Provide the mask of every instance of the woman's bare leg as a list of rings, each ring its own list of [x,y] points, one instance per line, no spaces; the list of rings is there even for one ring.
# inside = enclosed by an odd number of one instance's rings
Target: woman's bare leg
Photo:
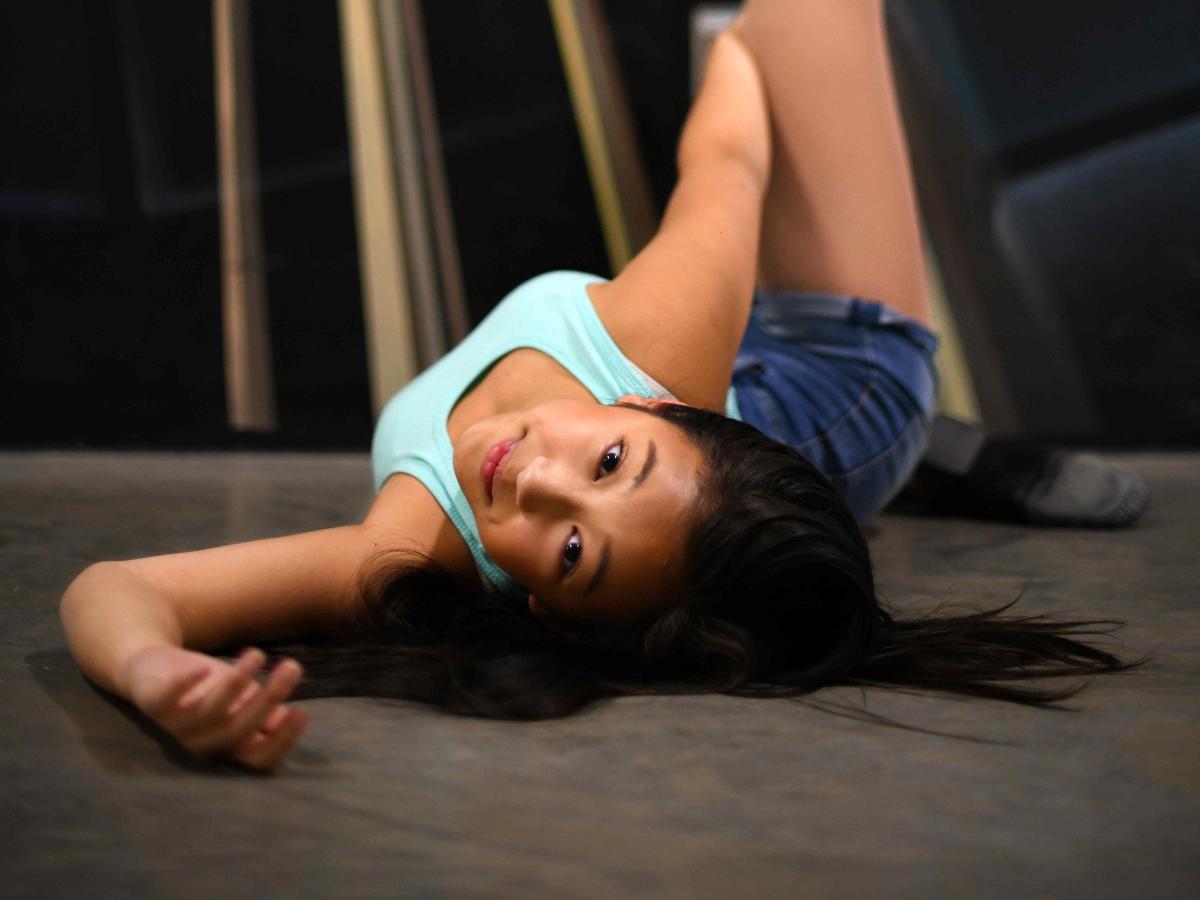
[[[882,0],[750,0],[738,24],[738,34],[756,56],[763,78],[772,114],[773,168],[763,212],[758,278],[763,289],[827,291],[881,301],[923,323],[931,320],[914,189],[886,45]]]

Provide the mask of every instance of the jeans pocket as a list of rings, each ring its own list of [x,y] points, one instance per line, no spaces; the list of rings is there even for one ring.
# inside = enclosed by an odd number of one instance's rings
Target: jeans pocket
[[[858,468],[840,476],[843,496],[860,522],[865,521],[885,507],[899,492],[915,470],[927,447],[932,418],[918,413],[907,425],[890,447]]]

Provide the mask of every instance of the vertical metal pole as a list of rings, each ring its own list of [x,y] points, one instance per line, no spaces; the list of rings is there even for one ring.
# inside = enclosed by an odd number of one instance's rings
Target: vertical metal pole
[[[404,18],[398,0],[376,0],[376,12],[379,25],[387,108],[390,115],[391,148],[402,216],[404,247],[417,343],[418,362],[422,368],[428,367],[445,354],[447,347],[443,308],[439,295],[433,237],[426,195],[427,186],[420,160],[420,137],[417,123],[409,56],[409,42]]]
[[[585,49],[579,10],[574,0],[548,0],[577,124],[582,143],[612,272],[615,277],[632,257],[631,246],[622,210],[612,157],[606,140],[604,125]]]
[[[222,263],[222,303],[228,420],[232,429],[244,431],[275,431],[277,426],[270,331],[265,280],[256,149],[254,90],[252,75],[248,0],[213,0],[214,53]]]
[[[391,396],[419,373],[406,263],[403,252],[404,240],[390,137],[384,71],[378,21],[374,3],[339,0],[347,108],[368,355],[373,410],[377,417]]]
[[[421,148],[421,160],[424,170],[437,259],[442,301],[444,306],[448,340],[452,347],[464,338],[471,329],[452,210],[442,154],[440,135],[426,35],[419,0],[402,0],[401,11],[406,22],[412,82]]]
[[[575,0],[582,42],[612,168],[624,228],[631,256],[636,255],[653,237],[657,229],[660,216],[651,197],[648,180],[642,160],[635,127],[619,65],[612,44],[607,18],[600,0]]]

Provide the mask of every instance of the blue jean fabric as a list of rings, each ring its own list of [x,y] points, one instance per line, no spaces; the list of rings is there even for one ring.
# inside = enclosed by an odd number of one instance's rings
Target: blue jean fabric
[[[932,359],[939,337],[925,326],[879,302],[829,293],[758,291],[755,295],[749,324],[734,365],[733,383],[743,419],[773,438],[795,447],[830,478],[860,522],[866,521],[895,496],[915,468],[928,443],[939,381]]]

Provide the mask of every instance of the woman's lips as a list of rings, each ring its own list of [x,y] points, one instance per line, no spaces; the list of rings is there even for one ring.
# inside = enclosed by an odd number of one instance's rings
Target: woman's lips
[[[493,498],[493,485],[502,465],[513,449],[520,442],[519,437],[502,441],[493,446],[485,455],[481,465],[480,472],[487,494],[490,503]]]

